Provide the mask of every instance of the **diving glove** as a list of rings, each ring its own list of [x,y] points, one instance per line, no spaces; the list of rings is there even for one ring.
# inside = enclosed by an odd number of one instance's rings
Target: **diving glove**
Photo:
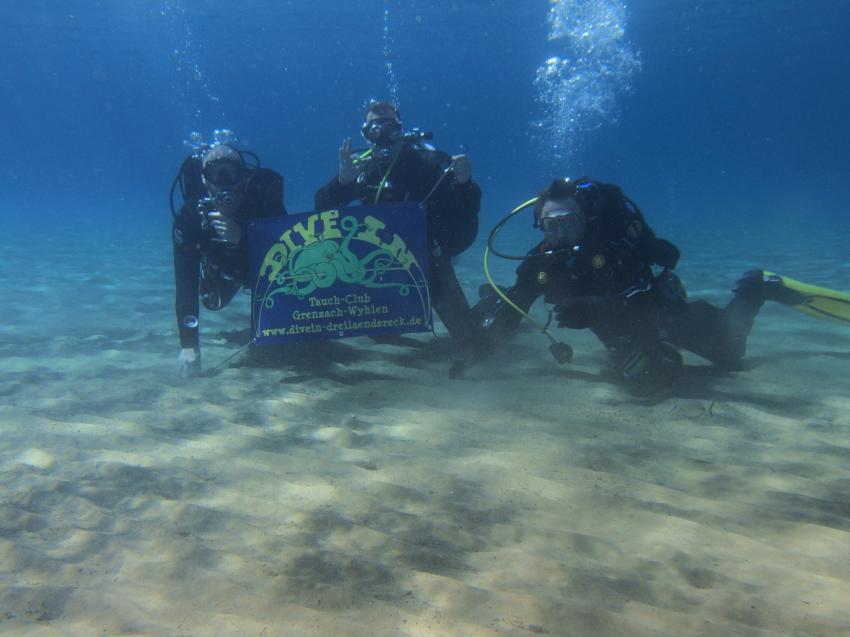
[[[183,348],[178,356],[177,363],[177,374],[179,378],[183,379],[201,376],[201,359],[200,350],[193,348]]]
[[[613,297],[597,296],[587,296],[585,297],[572,297],[558,303],[554,306],[555,317],[559,327],[566,327],[574,329],[584,329],[596,323],[614,310],[618,303],[617,299]]]

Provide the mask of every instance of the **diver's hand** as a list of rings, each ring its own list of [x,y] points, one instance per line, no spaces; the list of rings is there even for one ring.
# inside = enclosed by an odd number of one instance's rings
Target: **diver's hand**
[[[340,184],[345,185],[353,182],[358,177],[358,170],[353,157],[351,147],[351,139],[347,138],[343,141],[339,151],[339,167],[338,180]]]
[[[201,372],[201,361],[199,349],[193,348],[183,348],[178,356],[177,363],[177,369],[178,377],[184,379],[199,376]]]
[[[464,154],[452,156],[452,162],[451,169],[455,176],[455,178],[459,184],[466,184],[469,180],[471,176],[471,165],[468,156]]]
[[[617,310],[618,304],[616,298],[604,296],[587,296],[583,297],[572,297],[564,300],[557,304],[554,309],[558,326],[574,329],[583,329],[591,326],[605,319]]]
[[[574,329],[583,329],[589,327],[592,318],[594,314],[590,297],[579,297],[566,299],[554,306],[555,319],[559,327],[566,327]]]
[[[231,245],[235,245],[239,243],[242,237],[242,229],[238,222],[232,218],[224,215],[218,211],[210,211],[207,216],[210,220],[211,224],[218,237],[212,240]]]

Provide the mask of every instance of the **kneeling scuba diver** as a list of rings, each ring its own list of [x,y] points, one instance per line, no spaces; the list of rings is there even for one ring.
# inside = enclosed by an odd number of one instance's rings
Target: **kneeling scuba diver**
[[[170,190],[169,201],[173,218],[173,242],[175,285],[175,304],[181,350],[178,356],[178,373],[182,378],[201,374],[199,305],[214,311],[224,308],[247,282],[248,254],[245,228],[252,219],[286,214],[283,204],[283,178],[279,173],[260,166],[257,156],[252,152],[235,148],[232,144],[230,131],[216,131],[216,141],[211,144],[198,144],[193,153],[184,160]],[[174,199],[178,187],[183,200],[179,209],[175,208]],[[219,133],[227,133],[227,139],[219,139]]]
[[[671,243],[655,237],[636,205],[623,195],[619,188],[582,178],[578,180],[558,179],[538,195],[517,207],[492,229],[485,252],[484,267],[491,289],[481,289],[483,298],[475,309],[484,327],[498,335],[505,335],[516,330],[523,316],[537,324],[550,341],[550,351],[561,365],[571,361],[573,351],[567,344],[557,341],[550,331],[553,316],[559,326],[577,329],[591,328],[612,353],[622,357],[624,350],[639,350],[646,361],[638,366],[634,360],[626,368],[641,371],[656,360],[660,368],[669,365],[669,348],[657,345],[663,342],[653,330],[653,321],[649,319],[661,290],[676,290],[676,302],[683,302],[684,290],[673,271],[680,253]],[[507,255],[494,248],[495,238],[511,218],[533,207],[534,226],[543,233],[543,240],[525,255]],[[490,252],[502,258],[521,261],[514,286],[506,290],[496,287],[489,272]],[[528,309],[540,295],[550,308],[546,324],[539,324],[529,316]],[[651,263],[665,268],[660,279],[653,274]],[[664,281],[664,286],[655,285],[657,280]]]
[[[492,229],[484,257],[484,268],[492,291],[474,309],[483,326],[498,336],[514,332],[534,301],[541,295],[551,307],[547,324],[541,326],[559,363],[569,362],[571,349],[555,340],[549,330],[553,315],[560,327],[592,330],[608,350],[619,375],[628,381],[653,377],[672,379],[683,364],[680,348],[690,351],[722,367],[733,368],[746,351],[746,340],[762,304],[769,299],[809,314],[850,324],[850,295],[806,284],[762,270],[748,271],[738,282],[733,299],[722,309],[701,300],[688,301],[684,286],[673,271],[681,253],[671,242],[656,237],[636,205],[616,186],[583,178],[575,180],[557,179],[537,196],[518,206]],[[505,255],[494,248],[494,239],[510,219],[533,206],[535,227],[543,231],[543,240],[524,256]],[[489,253],[520,261],[515,284],[507,290],[497,287],[489,273]]]

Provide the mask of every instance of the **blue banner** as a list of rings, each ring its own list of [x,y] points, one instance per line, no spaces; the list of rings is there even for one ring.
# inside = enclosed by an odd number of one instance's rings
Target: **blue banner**
[[[249,225],[248,236],[252,281],[252,327],[255,344],[283,343],[310,339],[340,338],[353,336],[432,331],[425,209],[417,202],[360,206],[256,220]]]

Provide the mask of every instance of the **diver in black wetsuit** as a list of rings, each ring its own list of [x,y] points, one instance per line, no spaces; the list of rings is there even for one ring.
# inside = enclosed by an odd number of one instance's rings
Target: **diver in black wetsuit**
[[[181,348],[178,358],[178,373],[181,377],[196,376],[201,370],[199,342],[199,298],[207,309],[218,310],[226,306],[240,289],[248,284],[247,223],[253,219],[286,214],[283,203],[283,177],[276,171],[260,168],[253,153],[238,150],[226,143],[218,143],[204,152],[193,154],[184,161],[172,187],[171,196],[179,183],[184,204],[176,212],[172,202],[174,268],[176,284],[176,311]],[[257,164],[248,166],[244,156],[252,157]]]
[[[315,196],[315,209],[320,210],[344,206],[357,199],[364,204],[407,201],[424,202],[427,210],[427,225],[430,267],[430,291],[434,309],[460,348],[461,359],[474,356],[488,347],[483,331],[472,320],[468,303],[456,277],[451,259],[466,250],[477,237],[481,190],[472,178],[470,164],[466,155],[451,156],[422,142],[427,136],[421,133],[404,134],[398,109],[388,101],[374,101],[367,104],[362,132],[370,147],[365,153],[353,153],[350,139],[344,140],[339,152],[339,171],[328,184],[318,190]]]
[[[749,273],[740,280],[730,303],[723,310],[704,301],[687,302],[685,289],[673,271],[681,253],[672,243],[656,237],[635,204],[625,196],[619,187],[582,178],[575,181],[557,179],[537,197],[534,210],[535,226],[543,230],[544,240],[529,252],[517,269],[517,282],[504,293],[509,300],[525,312],[541,294],[546,302],[553,304],[558,326],[577,329],[590,328],[608,349],[616,369],[627,379],[670,376],[683,365],[679,347],[695,353],[720,366],[733,367],[746,351],[746,340],[764,300],[782,300],[783,288],[766,281],[760,270]],[[474,309],[478,320],[493,333],[502,337],[516,330],[523,316],[495,293],[484,298]]]

